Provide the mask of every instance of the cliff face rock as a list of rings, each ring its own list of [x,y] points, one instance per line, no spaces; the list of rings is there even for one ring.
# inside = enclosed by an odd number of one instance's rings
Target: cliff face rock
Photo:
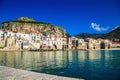
[[[2,25],[2,30],[5,31],[19,32],[24,33],[29,33],[27,34],[34,33],[42,33],[44,35],[52,35],[50,34],[57,36],[65,36],[66,33],[64,28],[56,26],[55,26],[51,24],[40,22],[38,22],[30,18],[24,17],[19,18],[18,20],[14,21],[3,22]]]

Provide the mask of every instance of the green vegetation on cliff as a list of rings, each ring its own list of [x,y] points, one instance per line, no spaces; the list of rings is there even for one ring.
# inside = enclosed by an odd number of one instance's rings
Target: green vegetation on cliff
[[[19,19],[15,21],[11,21],[3,22],[2,25],[2,30],[7,31],[5,30],[15,32],[31,33],[41,33],[45,35],[50,35],[50,34],[58,36],[65,36],[66,34],[65,29],[61,27],[57,26],[55,26],[52,24],[42,22],[38,22],[30,18],[24,17],[20,17]]]
[[[105,38],[112,39],[120,39],[120,25],[119,27],[112,31],[108,33],[105,37]]]
[[[68,37],[72,37],[70,34],[66,33],[67,38]]]
[[[74,37],[86,39],[87,38],[94,38],[95,39],[100,38],[104,38],[105,34],[94,34],[86,33],[82,33],[77,35]]]

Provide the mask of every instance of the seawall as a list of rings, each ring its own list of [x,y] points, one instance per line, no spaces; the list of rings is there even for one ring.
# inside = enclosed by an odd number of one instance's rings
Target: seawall
[[[0,80],[83,80],[85,79],[81,79],[73,78],[65,77],[54,75],[46,74],[42,73],[38,73],[24,70],[17,69],[3,66],[0,66]]]

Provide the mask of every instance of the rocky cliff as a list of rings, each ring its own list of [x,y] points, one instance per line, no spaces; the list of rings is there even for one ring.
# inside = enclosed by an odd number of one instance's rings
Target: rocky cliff
[[[57,26],[55,26],[52,24],[42,22],[38,22],[30,18],[24,17],[20,17],[19,19],[15,21],[11,21],[3,22],[2,25],[2,30],[5,31],[20,32],[25,33],[29,33],[27,34],[32,33],[42,33],[44,35],[50,35],[51,34],[57,36],[65,36],[66,34],[65,29],[61,27]]]

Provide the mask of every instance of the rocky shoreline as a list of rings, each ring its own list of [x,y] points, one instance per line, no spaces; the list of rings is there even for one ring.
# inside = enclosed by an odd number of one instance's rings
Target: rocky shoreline
[[[24,70],[17,69],[3,66],[0,66],[0,80],[83,80],[85,79],[81,79],[73,78],[65,77],[54,75],[46,74],[42,73],[38,73]]]

